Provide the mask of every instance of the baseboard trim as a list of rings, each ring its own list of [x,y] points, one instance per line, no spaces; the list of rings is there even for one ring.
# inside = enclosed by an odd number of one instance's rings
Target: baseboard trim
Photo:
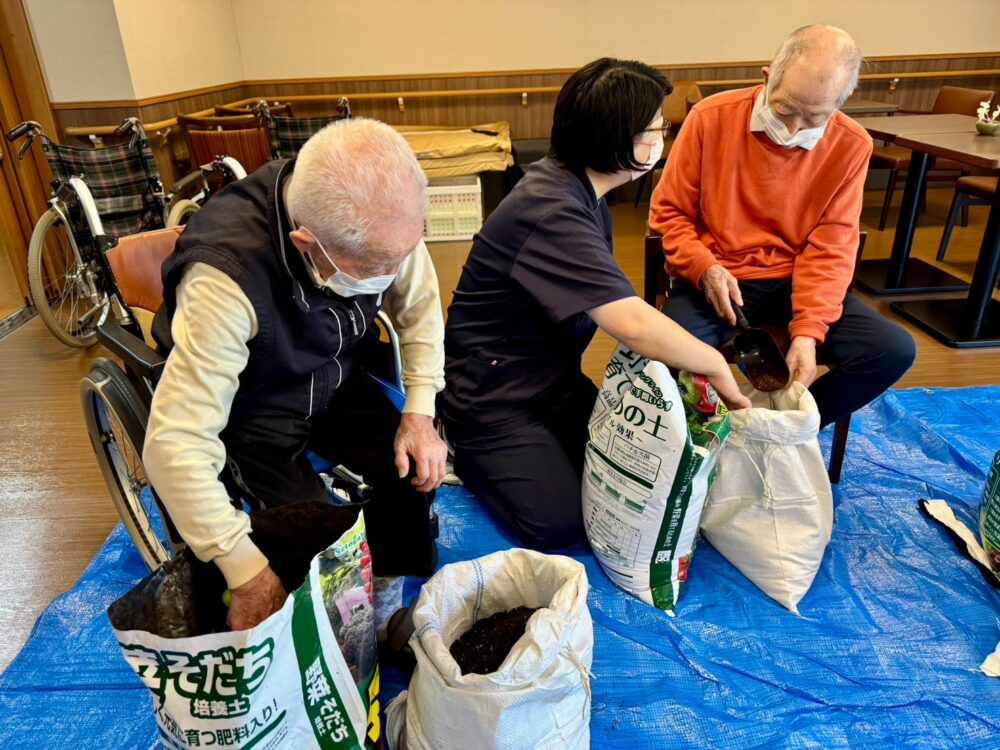
[[[27,306],[0,320],[0,341],[15,330],[35,317],[37,313],[34,308]]]

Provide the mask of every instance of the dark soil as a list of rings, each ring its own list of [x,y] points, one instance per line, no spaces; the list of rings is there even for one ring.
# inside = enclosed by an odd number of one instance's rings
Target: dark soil
[[[451,654],[460,667],[462,674],[489,674],[497,671],[515,644],[525,632],[527,621],[537,609],[524,607],[519,607],[512,610],[497,613],[474,624],[472,628],[453,643],[450,649]]]
[[[226,620],[228,610],[221,597],[227,585],[215,563],[203,563],[196,559],[188,547],[183,552],[170,560],[111,605],[108,614],[113,626],[121,630],[143,630],[168,638],[181,638],[228,631]],[[307,502],[262,510],[253,514],[253,530],[250,537],[266,557],[287,591],[292,592],[301,585],[307,574],[312,557],[324,550],[354,524],[359,511],[356,506],[335,506],[322,502]]]
[[[786,379],[781,378],[767,373],[755,374],[752,379],[752,383],[757,390],[765,392],[780,390],[786,386]]]

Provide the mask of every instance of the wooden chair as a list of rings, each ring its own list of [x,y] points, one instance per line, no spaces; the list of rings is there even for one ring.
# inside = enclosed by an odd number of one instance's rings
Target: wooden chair
[[[870,168],[885,168],[890,170],[889,177],[878,226],[880,231],[885,228],[892,198],[899,176],[909,169],[911,150],[900,146],[890,145],[888,146],[876,146],[869,161]],[[948,86],[943,86],[940,90],[929,114],[956,114],[975,115],[981,101],[991,101],[995,92],[988,90],[979,90]],[[935,159],[932,165],[933,170],[952,174],[942,174],[928,175],[928,179],[951,181],[968,174],[968,167],[958,162],[945,159]]]
[[[254,113],[233,116],[217,117],[195,117],[184,115],[177,115],[178,126],[184,135],[193,168],[209,163],[218,155],[229,155],[236,159],[249,174],[271,159],[271,150],[269,130]]]
[[[661,299],[665,300],[669,293],[670,279],[665,268],[664,255],[660,235],[649,231],[644,239],[644,268],[643,299],[649,304],[658,308],[662,306]],[[851,415],[839,419],[835,424],[828,475],[832,484],[838,484],[840,480],[847,441],[850,429]],[[787,330],[768,326],[768,330],[774,335],[783,351],[787,351],[790,342]],[[867,239],[867,232],[861,232],[856,256],[855,273]],[[730,363],[735,364],[734,350],[727,344],[720,349]],[[853,287],[853,278],[848,291]]]
[[[943,260],[945,256],[955,222],[961,210],[964,215],[963,226],[967,224],[967,213],[969,205],[991,205],[998,186],[998,176],[963,176],[957,180],[954,195],[937,254],[937,260]]]
[[[660,160],[654,166],[654,170],[661,169],[664,165],[676,136],[692,107],[703,98],[700,88],[694,81],[675,81],[673,85],[673,91],[664,99],[663,110],[664,117],[671,123],[671,138],[664,143],[664,150]],[[645,192],[646,186],[650,185],[651,191],[659,181],[650,179],[649,171],[640,177],[636,189],[636,195],[634,205],[638,206]]]

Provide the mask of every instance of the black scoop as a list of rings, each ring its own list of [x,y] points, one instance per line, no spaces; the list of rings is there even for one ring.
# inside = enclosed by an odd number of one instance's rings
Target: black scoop
[[[743,312],[742,308],[734,303],[733,307],[737,315],[740,331],[732,342],[737,356],[737,362],[753,386],[759,391],[770,392],[783,389],[791,377],[783,354],[772,336],[764,329],[751,327]]]

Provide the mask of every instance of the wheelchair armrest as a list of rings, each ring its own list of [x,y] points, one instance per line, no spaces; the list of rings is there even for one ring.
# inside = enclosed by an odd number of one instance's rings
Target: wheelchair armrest
[[[196,169],[173,184],[169,189],[169,195],[186,195],[188,192],[195,193],[200,190],[203,180],[203,176],[200,169]]]
[[[125,362],[127,368],[135,371],[140,375],[155,383],[159,378],[165,365],[165,358],[159,353],[147,345],[144,341],[122,327],[117,320],[109,317],[96,329],[97,336],[101,343]]]

